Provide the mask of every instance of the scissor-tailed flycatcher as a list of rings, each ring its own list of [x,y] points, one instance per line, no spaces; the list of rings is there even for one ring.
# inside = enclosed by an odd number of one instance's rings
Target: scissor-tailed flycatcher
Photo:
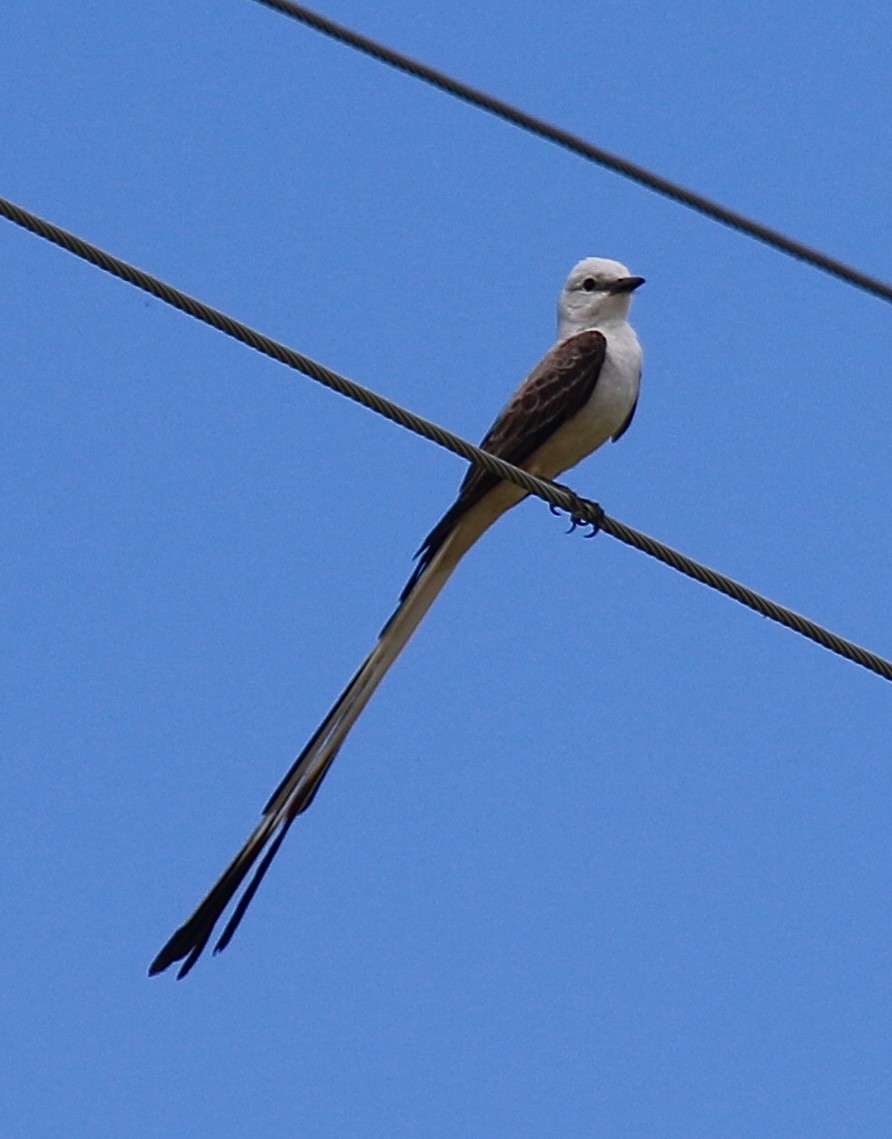
[[[621,264],[607,259],[589,258],[574,266],[558,299],[558,340],[511,397],[480,445],[486,450],[542,478],[551,479],[575,465],[609,439],[617,440],[629,426],[637,404],[642,358],[641,346],[627,319],[632,292],[644,282]],[[216,953],[228,944],[294,819],[309,806],[347,734],[463,556],[497,518],[525,497],[525,491],[472,464],[454,502],[423,542],[417,556],[418,563],[402,593],[398,607],[382,631],[377,642],[267,803],[260,823],[188,921],[176,931],[151,964],[152,975],[183,959],[177,976],[182,977],[193,967],[221,916],[263,854],[214,949]]]

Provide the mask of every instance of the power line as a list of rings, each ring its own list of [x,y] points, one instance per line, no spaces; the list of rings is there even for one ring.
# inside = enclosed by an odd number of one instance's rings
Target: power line
[[[296,20],[377,60],[415,77],[470,104],[611,170],[797,259],[801,260],[884,300],[892,302],[892,285],[859,270],[681,185],[591,143],[582,138],[351,29],[290,0],[255,0],[262,4]]]
[[[469,461],[477,463],[496,476],[512,482],[582,522],[588,523],[625,543],[888,680],[892,680],[892,663],[753,591],[747,587],[607,515],[598,504],[582,498],[570,490],[534,476],[480,449],[462,438],[231,317],[0,196],[0,214],[16,224],[256,350],[313,379]]]

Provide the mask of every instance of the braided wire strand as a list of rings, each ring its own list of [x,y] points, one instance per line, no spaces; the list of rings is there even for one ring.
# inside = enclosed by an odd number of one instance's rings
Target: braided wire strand
[[[551,482],[538,478],[502,460],[449,431],[264,334],[0,196],[0,214],[16,224],[257,351],[309,377],[411,431],[513,483],[572,516],[575,522],[585,522],[621,541],[888,680],[892,680],[892,662],[849,641],[643,533],[605,514],[599,505]]]
[[[868,274],[643,167],[447,74],[290,0],[254,0],[260,4],[298,21],[314,30],[516,126],[690,208],[714,220],[884,300],[892,302],[892,285]]]

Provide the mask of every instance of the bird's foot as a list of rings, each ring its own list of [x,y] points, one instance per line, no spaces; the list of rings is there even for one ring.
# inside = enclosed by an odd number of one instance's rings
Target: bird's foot
[[[554,514],[569,513],[571,524],[566,534],[573,533],[577,528],[591,527],[590,532],[584,536],[588,538],[594,537],[598,532],[605,513],[599,504],[584,500],[572,490],[564,485],[555,482],[554,485],[570,497],[572,501],[572,507],[568,510],[562,507],[558,507],[554,504],[549,504],[550,511]],[[586,517],[593,509],[598,518],[594,521]]]

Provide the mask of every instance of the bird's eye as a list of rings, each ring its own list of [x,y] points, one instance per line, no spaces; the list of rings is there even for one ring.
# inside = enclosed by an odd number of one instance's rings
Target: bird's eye
[[[596,282],[593,277],[589,277],[584,280],[582,284],[582,288],[587,292],[591,292],[595,290],[597,286]]]

